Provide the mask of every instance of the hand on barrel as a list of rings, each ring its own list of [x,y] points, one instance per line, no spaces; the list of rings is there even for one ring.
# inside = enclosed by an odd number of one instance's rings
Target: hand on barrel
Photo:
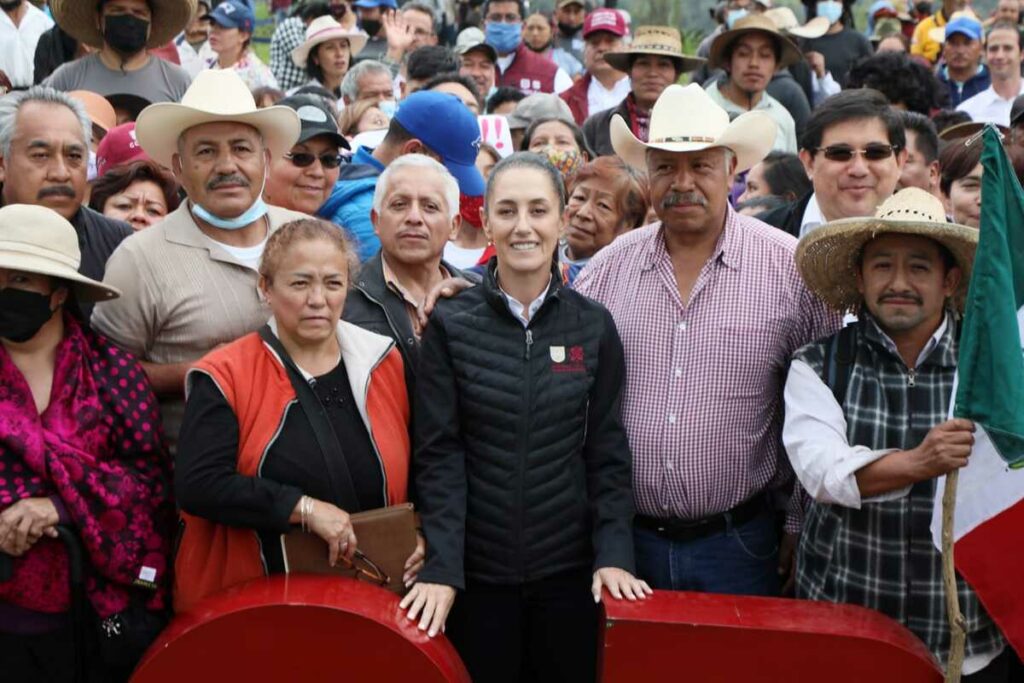
[[[615,599],[626,599],[632,601],[645,598],[654,592],[645,581],[638,579],[628,572],[622,569],[613,567],[603,567],[594,572],[592,586],[592,592],[595,603],[600,602],[602,587],[606,588]]]
[[[448,585],[428,583],[417,583],[401,601],[400,608],[408,610],[407,617],[414,622],[420,616],[418,627],[422,631],[426,631],[428,636],[432,638],[444,630],[444,625],[455,598],[456,592],[454,588]]]

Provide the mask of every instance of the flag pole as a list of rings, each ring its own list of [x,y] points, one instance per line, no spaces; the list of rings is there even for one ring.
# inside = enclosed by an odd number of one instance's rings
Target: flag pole
[[[961,679],[966,637],[965,623],[959,604],[954,562],[953,531],[959,470],[954,470],[946,475],[943,499],[942,522],[942,550],[943,580],[950,631],[950,646],[944,683],[959,683]]]

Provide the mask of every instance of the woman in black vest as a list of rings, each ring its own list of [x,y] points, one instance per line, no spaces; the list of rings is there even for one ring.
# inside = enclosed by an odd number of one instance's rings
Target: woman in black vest
[[[545,159],[530,153],[518,153],[499,163],[492,172],[485,197],[484,230],[496,248],[481,284],[437,305],[422,340],[416,401],[413,471],[428,548],[426,565],[402,605],[431,637],[441,631],[451,608],[448,632],[474,680],[491,682],[528,680],[593,681],[598,627],[596,604],[604,587],[616,598],[641,599],[651,590],[633,576],[631,456],[619,414],[624,371],[622,346],[610,314],[600,305],[562,286],[553,255],[564,224],[565,195],[560,175]]]

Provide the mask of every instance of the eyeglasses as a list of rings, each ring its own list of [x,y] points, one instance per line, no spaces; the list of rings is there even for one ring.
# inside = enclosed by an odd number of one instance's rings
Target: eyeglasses
[[[310,166],[315,160],[319,159],[321,166],[325,169],[333,169],[339,167],[343,159],[340,154],[333,154],[327,153],[323,154],[318,157],[312,153],[302,152],[286,154],[283,157],[288,160],[296,167],[303,168]]]
[[[506,23],[510,24],[519,23],[523,20],[518,13],[509,13],[503,14],[495,13],[493,14],[488,14],[485,18],[487,22],[498,23]]]
[[[814,148],[815,153],[822,152],[824,157],[830,161],[843,162],[848,162],[856,155],[862,155],[866,161],[877,161],[889,158],[900,150],[900,147],[881,143],[870,143],[863,149],[855,149],[845,144]]]
[[[356,579],[365,581],[386,587],[390,582],[390,578],[386,572],[361,551],[356,550],[353,559],[347,562],[356,572]]]

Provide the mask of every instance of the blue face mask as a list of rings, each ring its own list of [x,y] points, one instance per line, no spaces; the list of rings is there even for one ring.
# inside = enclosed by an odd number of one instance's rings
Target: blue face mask
[[[390,119],[394,118],[395,114],[397,113],[398,105],[395,100],[383,100],[378,102],[377,108]]]
[[[516,23],[486,22],[485,42],[493,47],[500,56],[514,52],[520,44],[522,39],[522,23]]]
[[[228,230],[237,230],[245,227],[258,220],[268,213],[268,207],[263,200],[262,197],[266,182],[266,172],[256,200],[247,210],[237,217],[228,219],[216,216],[200,204],[190,201],[190,208],[194,216],[219,229]]]
[[[817,16],[826,18],[830,24],[834,24],[840,20],[843,12],[843,4],[835,0],[824,0],[817,2],[816,7]]]
[[[726,16],[726,25],[728,29],[732,29],[735,23],[749,14],[748,10],[744,9],[732,9],[734,10],[729,10]]]

